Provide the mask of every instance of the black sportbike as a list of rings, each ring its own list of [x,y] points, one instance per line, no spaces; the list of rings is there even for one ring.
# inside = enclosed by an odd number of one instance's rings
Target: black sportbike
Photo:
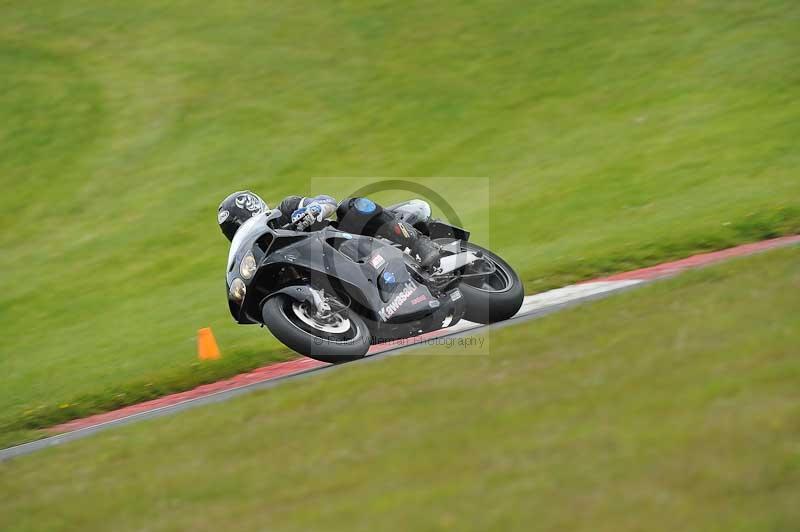
[[[336,222],[324,222],[306,232],[297,231],[292,224],[276,227],[281,214],[277,209],[253,217],[241,226],[232,240],[227,266],[227,284],[229,308],[235,320],[242,324],[264,324],[281,342],[301,354],[327,362],[341,362],[364,357],[371,344],[414,336],[454,325],[462,319],[480,323],[491,323],[511,318],[523,304],[524,290],[518,275],[501,257],[470,242],[468,231],[433,219],[418,220],[413,226],[443,246],[441,264],[435,271],[425,271],[407,251],[384,239],[347,233],[336,229]]]

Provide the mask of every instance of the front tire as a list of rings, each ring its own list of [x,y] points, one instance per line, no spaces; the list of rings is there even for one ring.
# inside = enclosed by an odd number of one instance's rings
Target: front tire
[[[276,294],[265,302],[262,307],[263,322],[274,336],[289,348],[303,355],[328,363],[338,363],[355,360],[365,356],[370,346],[370,333],[364,320],[354,313],[350,313],[338,323],[331,325],[315,324],[308,314],[304,316],[301,304],[286,294]]]
[[[475,244],[465,241],[461,241],[461,249],[465,251],[480,252],[483,256],[486,263],[493,263],[495,272],[484,277],[466,277],[475,271],[465,270],[465,278],[458,285],[466,304],[464,319],[478,323],[487,324],[502,321],[513,317],[520,309],[524,301],[524,287],[518,275],[508,263],[497,255]]]

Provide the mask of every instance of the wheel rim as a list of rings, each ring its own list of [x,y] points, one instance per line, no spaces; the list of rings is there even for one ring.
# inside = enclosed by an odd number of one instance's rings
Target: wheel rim
[[[494,260],[483,250],[483,259],[475,264],[482,265],[489,262],[494,268],[494,272],[481,277],[465,277],[462,282],[478,290],[485,292],[504,292],[510,290],[514,284],[513,275],[505,265],[499,262]],[[474,251],[469,246],[461,245],[462,251]],[[482,273],[479,268],[478,271],[467,270],[470,275]]]
[[[296,317],[304,323],[314,329],[318,331],[330,334],[345,334],[351,329],[351,323],[349,319],[345,318],[338,314],[333,315],[330,321],[322,321],[315,315],[309,313],[306,305],[295,301],[292,305],[292,309]]]
[[[335,326],[336,330],[341,330],[341,332],[332,332],[326,331],[324,327],[320,327],[321,323],[319,320],[311,319],[313,315],[304,310],[298,313],[295,309],[295,305],[302,309],[302,304],[287,301],[279,307],[282,314],[287,321],[299,330],[325,340],[326,342],[347,344],[358,338],[360,334],[359,329],[352,320],[338,316],[342,321]],[[310,323],[303,319],[302,314],[309,318]]]

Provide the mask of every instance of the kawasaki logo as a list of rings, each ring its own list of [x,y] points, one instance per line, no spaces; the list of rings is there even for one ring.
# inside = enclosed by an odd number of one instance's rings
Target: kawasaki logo
[[[409,280],[404,286],[403,290],[395,297],[393,301],[379,311],[379,316],[386,322],[411,296],[417,288],[416,284],[413,280]]]

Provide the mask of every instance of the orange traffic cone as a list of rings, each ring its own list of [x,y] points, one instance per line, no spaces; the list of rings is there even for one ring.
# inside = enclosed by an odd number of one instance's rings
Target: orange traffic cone
[[[198,330],[198,358],[201,360],[216,360],[221,357],[220,352],[212,331],[210,327],[208,328],[202,328]]]

